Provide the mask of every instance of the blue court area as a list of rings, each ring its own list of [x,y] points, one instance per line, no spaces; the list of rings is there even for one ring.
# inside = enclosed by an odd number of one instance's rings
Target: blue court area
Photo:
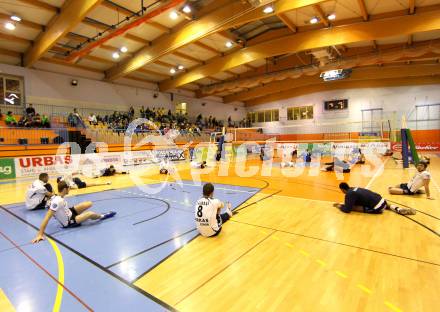
[[[87,305],[94,310],[117,311],[132,309],[150,311],[171,309],[167,305],[133,286],[133,282],[167,258],[198,235],[194,222],[194,203],[201,195],[201,185],[195,185],[189,181],[183,181],[181,185],[168,183],[157,193],[153,195],[143,192],[142,188],[134,187],[68,197],[67,200],[71,205],[88,200],[94,203],[91,210],[98,212],[117,211],[116,217],[105,221],[88,222],[77,228],[63,229],[55,219],[51,220],[46,231],[59,247],[64,265],[64,286],[72,292],[64,291],[61,311],[76,311],[87,310]],[[47,240],[36,245],[28,243],[34,237],[46,211],[27,211],[23,204],[7,205],[0,210],[0,286],[16,309],[26,311],[26,305],[33,307],[33,311],[50,311],[54,305],[58,284],[50,275],[58,278],[59,266],[54,250]],[[256,193],[260,189],[228,185],[216,184],[215,197],[232,202],[232,207],[237,207]],[[41,266],[31,262],[30,257]],[[150,186],[156,188],[159,184]],[[14,245],[21,246],[21,250]]]

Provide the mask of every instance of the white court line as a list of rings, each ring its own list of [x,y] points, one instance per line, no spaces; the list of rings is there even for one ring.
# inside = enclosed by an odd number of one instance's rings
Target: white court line
[[[386,163],[387,163],[390,158],[387,158],[382,164],[380,168],[378,169],[374,175],[370,180],[368,184],[367,184],[365,188],[368,189],[369,189],[376,178],[382,173],[383,173],[384,167]]]

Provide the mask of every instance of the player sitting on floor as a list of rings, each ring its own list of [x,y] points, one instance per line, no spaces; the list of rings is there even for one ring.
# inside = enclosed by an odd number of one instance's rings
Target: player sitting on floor
[[[104,214],[100,214],[90,211],[85,211],[92,206],[92,202],[88,201],[80,203],[70,208],[69,209],[68,204],[64,197],[69,193],[69,187],[66,182],[62,181],[58,185],[58,189],[59,195],[52,198],[50,206],[40,227],[40,229],[36,237],[32,241],[32,243],[37,243],[44,239],[44,232],[51,217],[55,217],[62,226],[64,228],[69,228],[78,226],[85,221],[90,219],[93,220],[104,220],[113,217],[117,213],[112,211]]]
[[[406,215],[412,215],[416,213],[415,209],[409,208],[404,208],[398,207],[394,205],[389,205],[384,198],[380,195],[367,189],[355,187],[356,188],[351,188],[347,183],[343,182],[339,185],[340,190],[345,194],[345,199],[344,204],[336,203],[335,202],[334,207],[339,208],[342,212],[346,213],[350,213],[351,211],[355,211],[373,214],[378,214],[382,213],[384,209],[389,209],[399,214]]]
[[[280,164],[281,168],[288,167],[293,167],[295,166],[295,162],[297,158],[297,151],[295,148],[291,153],[291,160],[289,161],[282,161]],[[287,152],[283,154],[284,159],[286,159],[288,158],[288,154]]]
[[[81,180],[81,179],[77,177],[73,177],[73,175],[79,174],[77,173],[73,173],[71,174],[64,174],[64,175],[57,178],[57,183],[62,182],[60,181],[65,181],[71,189],[81,189],[83,188],[97,186],[110,185],[111,183],[110,181],[101,183],[97,183],[85,182]]]
[[[160,166],[159,174],[171,174],[172,168],[172,166],[168,158],[166,157],[161,161]]]
[[[362,152],[360,148],[359,148],[357,152],[355,153],[354,158],[356,160],[356,164],[365,164],[366,160],[366,158],[364,154]]]
[[[408,183],[403,183],[395,187],[389,187],[389,193],[395,195],[413,195],[419,193],[423,193],[422,187],[424,187],[426,195],[428,199],[433,199],[430,194],[430,190],[429,186],[431,178],[431,174],[427,170],[428,164],[424,162],[420,162],[416,167],[418,172],[414,175]]]
[[[192,161],[190,164],[191,168],[199,169],[203,169],[207,167],[207,162],[205,161],[200,162],[196,161]]]
[[[214,186],[210,183],[208,183],[203,186],[203,197],[199,199],[196,203],[195,208],[195,221],[199,232],[202,236],[209,237],[217,236],[221,232],[222,224],[228,220],[233,215],[230,203],[227,203],[226,208],[226,212],[221,214],[221,209],[226,205],[218,199],[213,199],[214,191]]]
[[[35,210],[44,209],[49,200],[53,195],[53,190],[52,185],[48,183],[49,177],[47,173],[42,173],[39,175],[39,179],[36,180],[31,184],[26,192],[26,196],[25,203],[27,209],[31,210]]]

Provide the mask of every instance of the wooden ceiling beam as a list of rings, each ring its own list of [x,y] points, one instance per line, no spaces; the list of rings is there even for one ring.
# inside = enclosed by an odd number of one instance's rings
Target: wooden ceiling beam
[[[155,71],[143,68],[141,68],[137,70],[138,72],[147,74],[152,75],[153,75],[165,78],[169,78],[171,76],[166,74],[165,74],[157,72],[158,71]]]
[[[330,25],[329,21],[328,20],[326,15],[319,4],[315,4],[317,5],[313,5],[313,8],[316,13],[320,19],[320,21],[325,27],[329,27]]]
[[[14,51],[2,48],[0,48],[0,54],[5,56],[9,56],[18,58],[22,58],[21,57],[23,54],[19,52]]]
[[[23,19],[17,24],[18,27],[22,26],[36,30],[41,31],[43,31],[45,27],[43,25]],[[10,17],[11,16],[3,13],[0,13],[0,19],[4,21],[2,22],[11,21]]]
[[[361,11],[361,15],[364,21],[368,21],[369,20],[369,16],[364,0],[357,0],[358,2],[359,7]]]
[[[151,43],[151,42],[145,39],[129,33],[127,33],[123,36],[128,39],[144,45],[150,45]]]
[[[381,20],[374,20],[362,23],[353,24],[331,28],[321,29],[298,33],[269,40],[248,47],[214,60],[207,64],[198,67],[186,73],[180,75],[171,80],[164,81],[160,85],[161,91],[172,89],[180,86],[229,69],[257,60],[265,59],[274,56],[288,54],[336,45],[340,45],[358,42],[375,40],[395,36],[408,35],[417,32],[424,32],[440,29],[439,11],[426,12],[428,13],[411,15]]]
[[[193,44],[203,49],[211,52],[218,56],[220,56],[222,53],[216,49],[201,42],[194,42],[191,44]]]
[[[294,33],[298,32],[297,31],[297,26],[284,14],[282,13],[277,15],[280,20]]]
[[[193,42],[197,42],[205,37],[223,30],[229,29],[233,27],[271,16],[275,14],[264,14],[260,7],[252,7],[250,4],[243,1],[231,1],[230,3],[220,7],[210,13],[199,17],[195,20],[186,24],[177,30],[156,40],[152,46],[143,48],[132,58],[124,62],[106,72],[107,79],[112,80],[125,75],[159,58]],[[324,2],[325,0],[279,0],[274,4],[276,12],[281,13],[296,9],[310,5]]]
[[[110,1],[105,0],[101,2],[101,6],[103,6],[114,11],[130,16],[134,14],[136,12],[133,12],[130,10],[122,6],[117,5],[114,3]]]
[[[8,41],[24,44],[31,44],[32,42],[33,41],[13,35],[0,32],[0,39],[2,39]]]
[[[87,14],[91,10],[103,0],[76,0],[66,2],[66,3],[61,10],[61,12],[53,22],[31,47],[26,53],[24,57],[24,65],[27,67],[32,66],[40,58],[60,39],[75,27]]]
[[[186,54],[178,51],[174,51],[172,54],[176,56],[189,61],[194,62],[198,64],[203,64],[203,61],[199,59]]]
[[[36,8],[44,10],[55,14],[59,13],[60,9],[60,8],[39,0],[18,0],[18,1],[32,6]]]
[[[409,14],[414,14],[415,12],[415,0],[409,0]]]

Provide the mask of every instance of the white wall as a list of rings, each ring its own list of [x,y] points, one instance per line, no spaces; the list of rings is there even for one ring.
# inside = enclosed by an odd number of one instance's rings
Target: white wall
[[[320,92],[250,107],[247,111],[255,111],[279,108],[280,122],[262,123],[254,125],[265,127],[272,133],[280,132],[288,133],[292,133],[295,128],[295,133],[303,133],[310,132],[315,122],[338,123],[338,128],[343,129],[349,125],[347,123],[358,122],[361,127],[362,115],[362,110],[377,108],[383,108],[383,119],[394,119],[395,126],[400,127],[400,121],[403,113],[409,120],[416,119],[416,113],[415,106],[418,105],[440,103],[440,85],[428,85],[426,86],[413,86],[382,88],[370,88],[339,90]],[[287,107],[314,105],[314,120],[298,121],[287,121]],[[324,101],[334,99],[349,99],[348,110],[338,112],[324,111]],[[409,122],[409,126],[413,129],[440,129],[440,120],[426,122]],[[430,114],[432,118],[440,119],[440,106],[436,106],[431,108]],[[418,110],[418,120],[427,118],[427,108]],[[289,129],[283,129],[278,127],[285,125],[297,125],[298,128],[294,127]],[[318,133],[322,128],[316,129]],[[362,131],[360,129],[353,131]]]
[[[151,89],[139,86],[141,84],[123,78],[116,83],[101,81],[102,75],[98,73],[85,73],[80,70],[75,70],[58,65],[53,65],[44,69],[31,69],[15,66],[0,64],[0,72],[24,77],[26,101],[28,103],[56,106],[97,109],[95,110],[126,111],[132,105],[138,113],[140,106],[157,107],[174,110],[174,104],[171,100],[171,94],[154,91],[154,85],[150,85]],[[195,99],[182,93],[173,95],[175,101],[186,101],[189,115],[196,116],[200,113],[207,116],[212,115],[225,120],[231,115],[234,121],[243,119],[246,112],[243,106],[226,104],[207,100]],[[75,78],[79,81],[78,86],[72,86],[70,81]],[[53,71],[69,71],[73,74],[61,74]],[[157,93],[157,98],[152,97]]]

